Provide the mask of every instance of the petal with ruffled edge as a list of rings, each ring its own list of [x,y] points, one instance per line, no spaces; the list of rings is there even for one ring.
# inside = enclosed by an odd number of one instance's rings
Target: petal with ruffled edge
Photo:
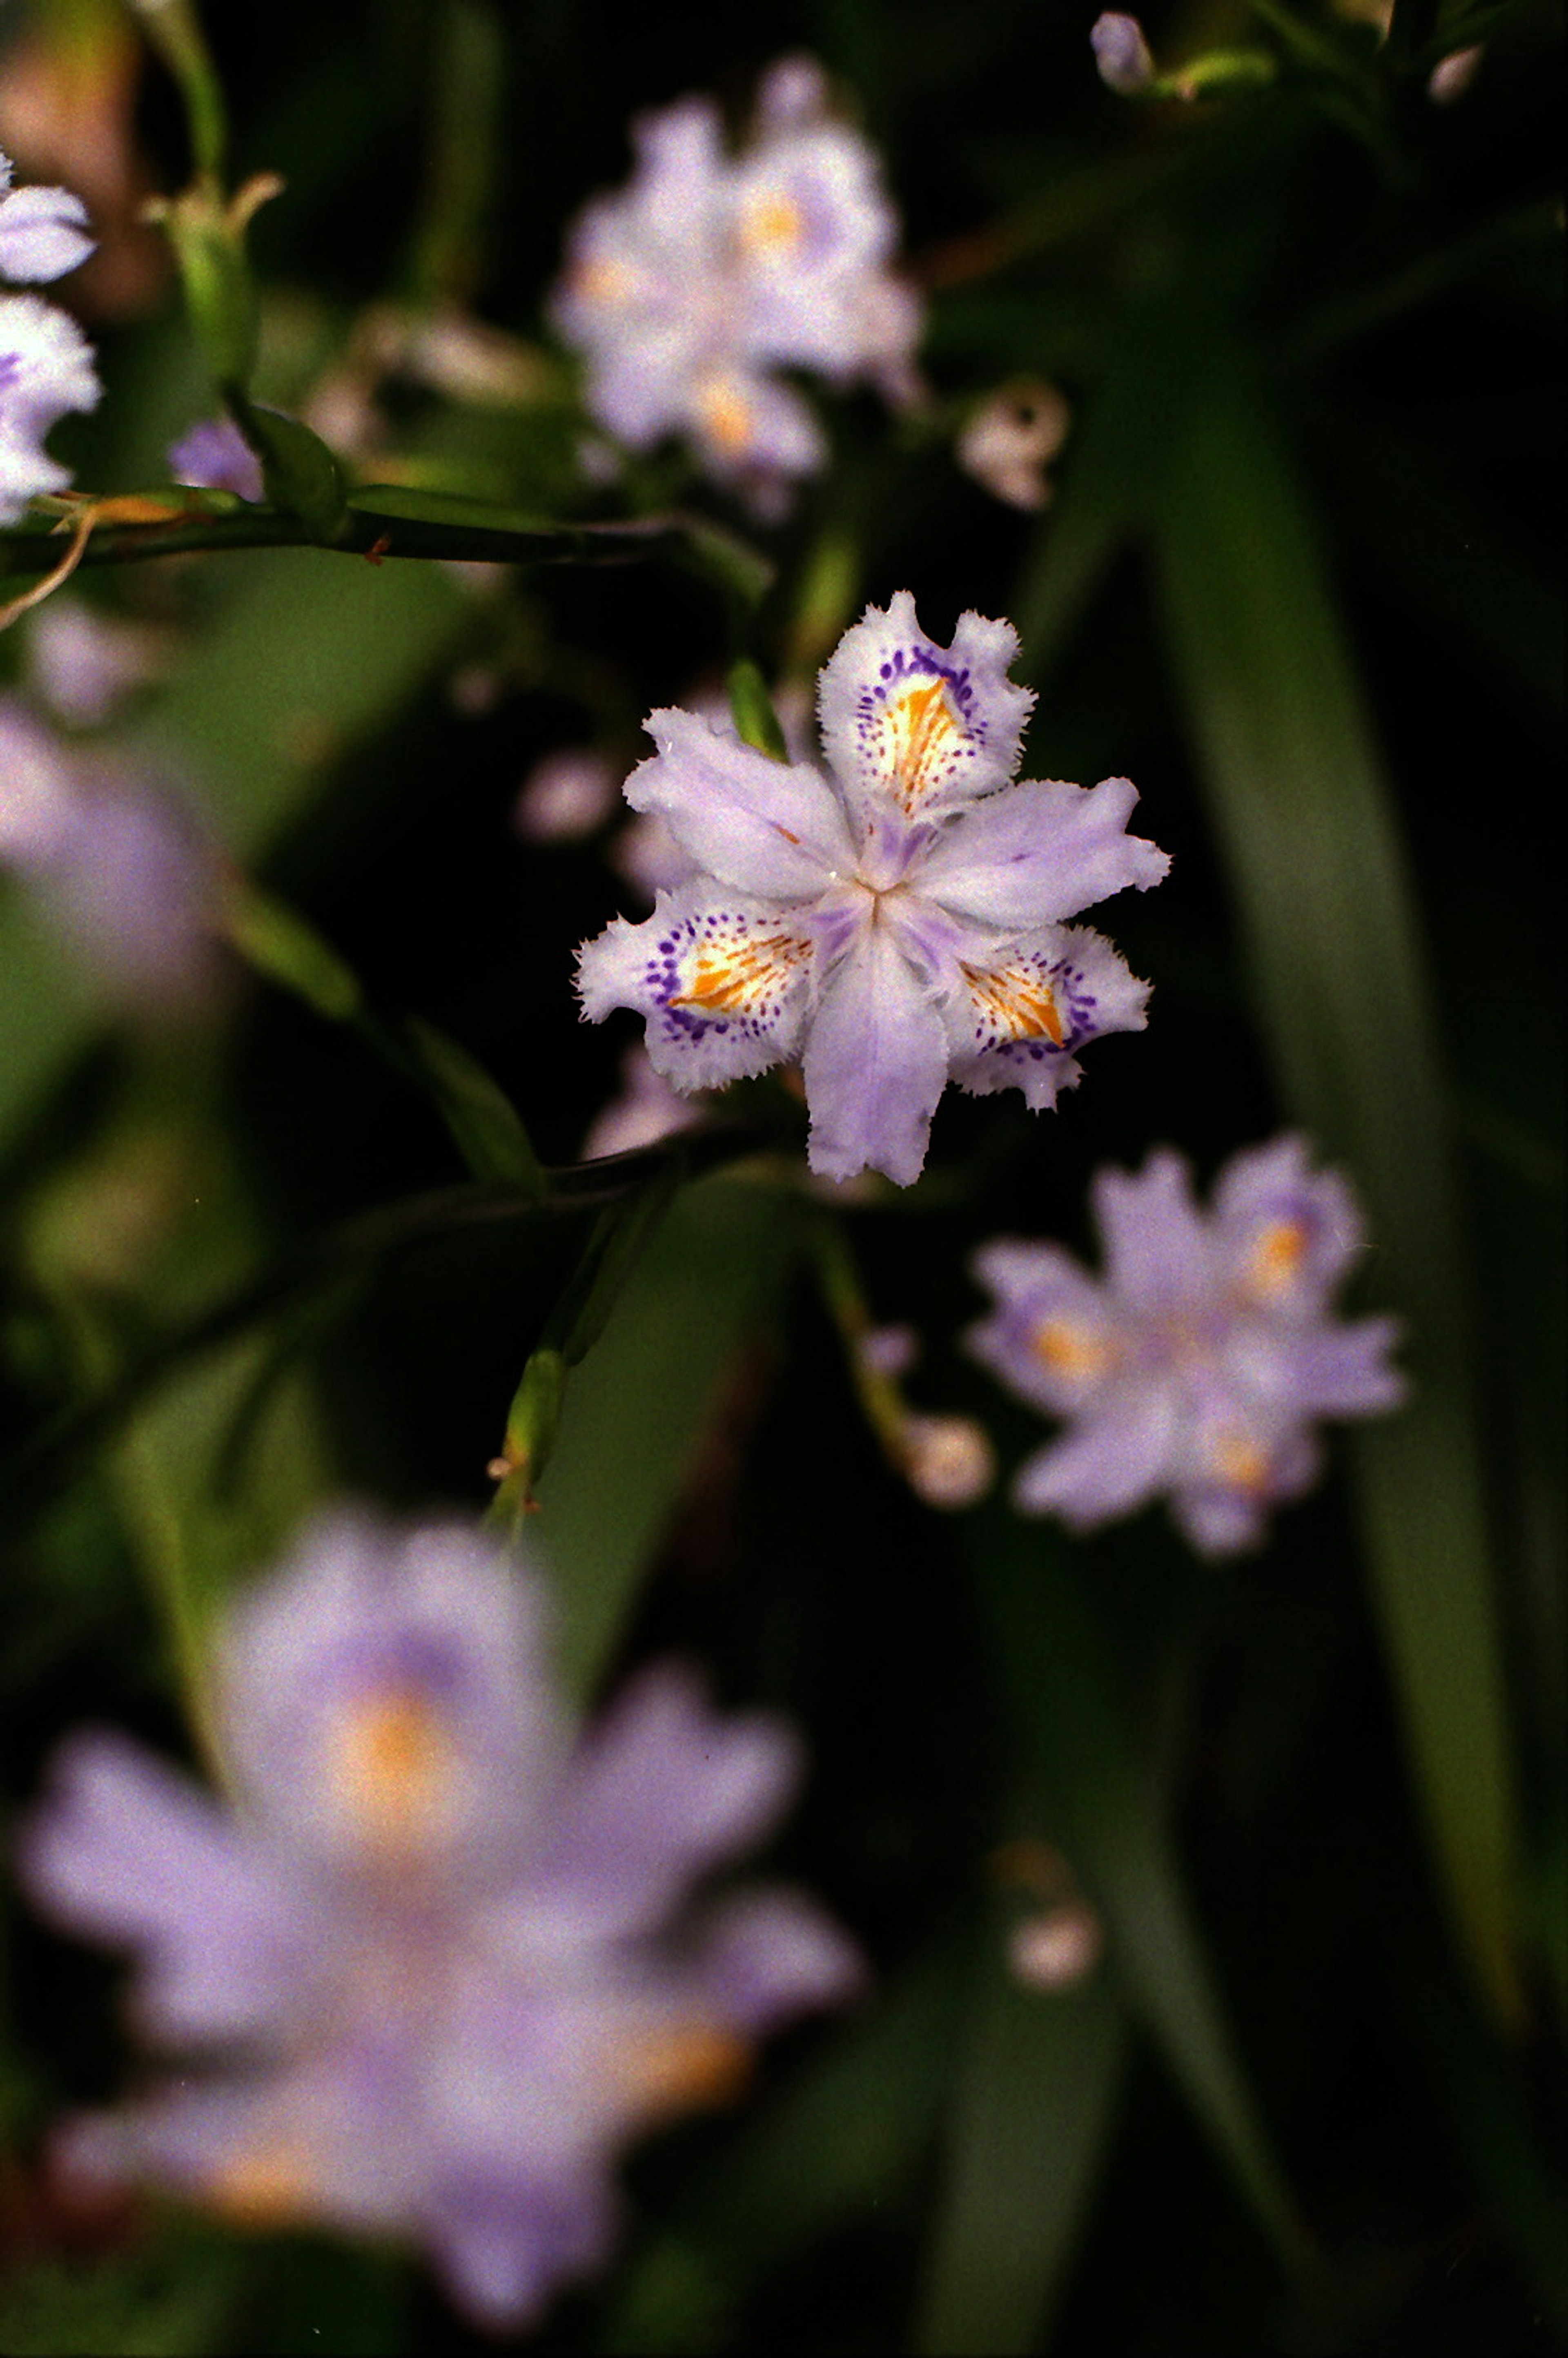
[[[1384,1412],[1400,1405],[1408,1394],[1405,1379],[1387,1360],[1400,1334],[1400,1321],[1387,1315],[1348,1323],[1247,1321],[1232,1335],[1227,1361],[1252,1390],[1297,1417],[1350,1417]]]
[[[1205,1298],[1213,1289],[1214,1250],[1208,1224],[1194,1200],[1191,1170],[1184,1157],[1169,1149],[1152,1152],[1137,1175],[1105,1166],[1096,1174],[1092,1193],[1095,1217],[1103,1241],[1107,1278],[1111,1293],[1131,1311],[1157,1314]]]
[[[804,1078],[811,1121],[807,1162],[816,1174],[842,1181],[871,1167],[903,1186],[913,1184],[923,1167],[931,1121],[947,1076],[948,1051],[942,1013],[907,962],[889,926],[868,924],[832,974],[813,1013],[804,1062]]]
[[[308,1974],[322,1930],[300,1891],[282,1879],[263,1851],[191,1787],[124,1739],[105,1733],[79,1736],[62,1751],[53,1790],[22,1835],[20,1869],[32,1896],[57,1921],[84,1934],[133,1948],[142,1963],[135,2000],[138,2015],[156,2037],[170,2039],[233,2038],[287,2017]]]
[[[971,1094],[983,1095],[1017,1086],[1033,1110],[1050,1109],[1063,1088],[1076,1086],[1082,1074],[1074,1052],[1091,1040],[1115,1032],[1136,1032],[1145,1028],[1149,986],[1135,977],[1108,942],[1093,930],[1063,928],[985,963],[963,961],[960,986],[947,999],[945,1012],[955,1081]]]
[[[674,1908],[690,1882],[758,1842],[788,1806],[800,1779],[800,1747],[784,1724],[761,1714],[720,1717],[709,1708],[697,1680],[677,1665],[661,1664],[642,1674],[586,1736],[558,1791],[549,1841],[532,1866],[517,1900],[524,1934],[527,1917],[546,1899],[553,1913],[568,1912],[597,1937],[619,1937],[656,1923]]]
[[[1009,681],[1006,669],[1018,654],[1019,639],[1011,622],[963,614],[949,650],[939,647],[920,629],[912,592],[898,591],[885,611],[873,607],[847,633],[819,677],[819,708],[825,748],[848,805],[863,825],[873,810],[894,808],[907,819],[928,819],[1005,786],[1017,769],[1022,730],[1034,702],[1033,693]]]
[[[436,2200],[426,2224],[441,2275],[460,2309],[490,2329],[518,2329],[535,2318],[559,2287],[602,2266],[613,2247],[619,2210],[613,2189],[600,2170],[586,2169],[570,2178],[558,2172],[503,2186],[456,2175]]]
[[[578,984],[585,1018],[596,1022],[621,1006],[647,1018],[646,1044],[654,1069],[683,1092],[723,1087],[736,1079],[756,1075],[798,1053],[815,946],[785,911],[746,898],[719,899],[721,887],[700,882],[657,900],[654,916],[637,925],[620,918],[579,952]]]
[[[28,185],[0,198],[0,276],[16,282],[43,283],[55,280],[79,266],[94,250],[95,241],[86,232],[87,210],[81,197],[62,188]]]
[[[793,387],[742,367],[705,368],[693,375],[686,399],[687,418],[710,471],[719,477],[791,477],[816,472],[826,462],[828,445],[813,409]]]
[[[963,917],[1008,929],[1056,925],[1124,888],[1150,889],[1169,871],[1170,856],[1151,842],[1126,834],[1126,821],[1139,796],[1129,780],[1110,779],[1091,789],[1060,782],[1019,784],[968,812],[943,830],[913,874],[917,890]]]
[[[816,898],[839,873],[853,872],[854,854],[841,809],[827,781],[810,765],[779,762],[682,709],[652,712],[645,725],[659,752],[633,773],[625,786],[626,800],[635,811],[661,815],[680,847],[705,874],[743,893],[785,902]]]
[[[1014,1498],[1023,1512],[1055,1514],[1075,1530],[1085,1531],[1132,1513],[1166,1487],[1180,1432],[1179,1408],[1170,1387],[1156,1381],[1119,1383],[1079,1423],[1025,1462],[1015,1481]]]
[[[1105,1292],[1063,1248],[1000,1238],[977,1252],[972,1265],[976,1275],[998,1297],[994,1314],[968,1329],[965,1347],[1021,1396],[1053,1413],[1070,1416],[1082,1411],[1118,1372],[1123,1362],[1123,1339]]]
[[[1217,1245],[1229,1270],[1233,1288],[1245,1301],[1271,1313],[1309,1318],[1318,1314],[1365,1246],[1365,1225],[1350,1186],[1337,1172],[1311,1170],[1304,1141],[1293,1133],[1233,1156],[1216,1185],[1213,1214]]]

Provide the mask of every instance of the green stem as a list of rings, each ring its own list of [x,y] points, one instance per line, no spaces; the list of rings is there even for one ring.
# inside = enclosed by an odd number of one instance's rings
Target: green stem
[[[192,0],[126,0],[148,38],[177,83],[184,103],[193,160],[198,173],[217,181],[222,179],[227,146],[227,115],[222,92]]]

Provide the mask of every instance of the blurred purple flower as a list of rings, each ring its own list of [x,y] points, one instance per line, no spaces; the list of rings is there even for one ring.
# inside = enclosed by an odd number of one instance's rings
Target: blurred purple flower
[[[528,773],[520,790],[514,812],[514,828],[525,842],[539,843],[573,841],[591,834],[617,806],[619,783],[614,767],[601,752],[585,746],[560,748],[542,757]]]
[[[27,630],[27,677],[29,686],[57,717],[74,727],[92,728],[101,725],[139,687],[161,675],[172,652],[173,641],[168,630],[106,613],[70,596],[54,595],[32,612]]]
[[[83,1733],[64,1748],[52,1791],[23,1833],[22,1866],[32,1891],[59,1924],[135,1954],[135,2012],[144,2034],[182,2059],[165,2084],[122,2112],[76,2124],[66,2158],[109,2184],[148,2178],[239,2221],[308,2221],[423,2243],[457,2300],[485,2325],[513,2326],[535,2315],[557,2286],[601,2264],[615,2233],[613,2163],[627,2140],[665,2118],[735,2093],[755,2037],[853,1988],[860,1968],[848,1941],[802,1897],[762,1887],[691,1908],[691,1887],[762,1837],[784,1808],[800,1767],[794,1738],[769,1718],[715,1716],[687,1673],[667,1666],[645,1673],[592,1728],[574,1736],[546,1668],[544,1584],[469,1529],[434,1524],[402,1533],[347,1517],[318,1529],[286,1572],[241,1600],[222,1653],[219,1722],[237,1806],[228,1811],[116,1736]]]
[[[948,1079],[979,1095],[1016,1085],[1037,1109],[1081,1076],[1073,1051],[1106,1032],[1142,1029],[1147,990],[1102,936],[1064,921],[1112,892],[1158,883],[1170,865],[1162,850],[1124,831],[1137,795],[1130,784],[1012,783],[1033,695],[1006,677],[1019,644],[1011,624],[965,614],[947,650],[920,631],[912,596],[905,590],[849,631],[819,678],[825,768],[775,761],[678,709],[654,712],[647,724],[658,750],[625,784],[633,808],[660,814],[694,871],[639,925],[620,918],[579,953],[583,1012],[596,1022],[621,1005],[644,1014],[654,1068],[683,1091],[716,1087],[801,1056],[811,1120],[811,1170],[838,1181],[871,1167],[907,1185],[922,1170],[932,1115]]]
[[[261,463],[232,420],[222,418],[197,422],[167,452],[172,480],[190,486],[226,491],[253,504],[261,504],[266,498]]]
[[[33,496],[61,492],[71,481],[70,471],[49,457],[41,445],[49,432],[66,413],[91,411],[103,391],[93,366],[93,352],[73,318],[36,295],[0,296],[0,525],[15,522]]]
[[[1332,1316],[1332,1301],[1364,1244],[1364,1228],[1350,1187],[1334,1172],[1312,1173],[1302,1141],[1291,1135],[1234,1155],[1219,1176],[1207,1215],[1195,1206],[1187,1163],[1170,1149],[1152,1153],[1141,1176],[1102,1168],[1093,1200],[1107,1270],[1098,1282],[1058,1245],[997,1239],[977,1256],[976,1271],[996,1296],[996,1310],[969,1333],[968,1347],[1016,1393],[1067,1422],[1067,1432],[1024,1462],[1015,1487],[1016,1504],[1084,1531],[1128,1515],[1164,1493],[1185,1536],[1205,1555],[1227,1554],[1259,1545],[1271,1509],[1308,1490],[1321,1469],[1315,1422],[1381,1413],[1400,1404],[1406,1387],[1386,1360],[1399,1327],[1389,1316],[1343,1323]]]
[[[589,406],[597,420],[632,449],[648,449],[671,433],[690,438],[709,471],[762,494],[824,464],[827,446],[811,406],[773,372],[784,366],[812,369],[838,386],[870,379],[892,401],[908,398],[921,317],[917,297],[889,270],[898,221],[881,189],[876,157],[863,136],[828,114],[824,76],[809,59],[785,59],[763,80],[752,140],[738,159],[727,155],[718,109],[707,99],[688,98],[633,125],[638,167],[625,191],[592,200],[569,235],[568,269],[551,307],[557,330],[586,357]]]
[[[13,187],[14,166],[10,158],[0,152],[0,276],[14,282],[38,283],[52,281],[78,267],[94,250],[94,241],[86,232],[87,208],[81,198],[64,188],[38,186]]]
[[[217,885],[215,856],[178,803],[110,758],[63,742],[15,698],[0,698],[0,861],[27,885],[72,945],[82,967],[125,1012],[157,1016],[206,997],[214,975],[212,915]]]

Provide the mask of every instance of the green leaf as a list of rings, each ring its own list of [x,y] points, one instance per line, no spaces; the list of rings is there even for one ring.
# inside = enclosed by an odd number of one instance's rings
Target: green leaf
[[[958,1979],[953,1945],[945,1941],[916,1959],[858,2024],[824,2034],[822,2050],[739,2132],[718,2168],[678,2207],[662,2234],[633,2258],[593,2345],[606,2353],[683,2353],[723,2346],[726,2318],[757,2283],[821,2240],[895,2202],[913,2179],[926,2152],[949,2075]]]
[[[1129,2046],[1126,2011],[1105,1974],[1075,1989],[1049,1993],[1024,1987],[1007,1971],[1001,1926],[991,1920],[977,1981],[949,2120],[944,2195],[914,2336],[914,2349],[933,2358],[1027,2353],[1043,2346],[1051,2313],[1081,2239],[1116,2116]]]
[[[421,1018],[409,1018],[400,1033],[417,1074],[434,1098],[471,1175],[480,1182],[509,1185],[542,1203],[548,1191],[548,1181],[524,1123],[505,1092],[472,1054],[439,1028]]]
[[[741,741],[782,763],[789,758],[784,732],[762,672],[753,660],[742,657],[730,665],[727,684],[732,716]]]
[[[1359,1498],[1375,1596],[1416,1787],[1443,1885],[1471,1964],[1501,2018],[1517,2020],[1515,1771],[1478,1448],[1465,1262],[1435,1007],[1400,834],[1304,499],[1260,396],[1215,337],[1208,381],[1171,447],[1157,534],[1164,620],[1216,834],[1227,863],[1256,986],[1260,1016],[1283,1101],[1324,1152],[1345,1158],[1369,1215],[1379,1295],[1407,1319],[1412,1399],[1404,1411],[1358,1437]]]
[[[1029,1529],[1000,1507],[972,1519],[966,1530],[971,1565],[991,1621],[994,1650],[1023,1776],[1039,1797],[1038,1810],[1106,1921],[1108,1961],[1130,2006],[1159,2044],[1169,2068],[1266,2234],[1289,2265],[1305,2257],[1306,2239],[1237,2055],[1162,1815],[1153,1773],[1138,1754],[1116,1670],[1102,1635],[1079,1592],[1080,1568],[1044,1529]]]
[[[559,1596],[558,1651],[567,1682],[579,1694],[589,1693],[604,1670],[687,1475],[728,1367],[763,1320],[789,1261],[795,1232],[775,1192],[762,1185],[711,1181],[685,1189],[626,1282],[600,1339],[572,1379],[533,1528]]]
[[[344,515],[346,503],[345,480],[336,457],[319,437],[300,421],[248,401],[231,388],[228,403],[243,435],[261,460],[266,496],[272,505],[299,519],[315,541],[330,544]]]

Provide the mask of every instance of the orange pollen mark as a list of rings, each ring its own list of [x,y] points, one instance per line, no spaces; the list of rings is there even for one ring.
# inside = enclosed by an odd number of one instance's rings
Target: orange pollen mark
[[[925,773],[934,763],[945,741],[961,732],[947,704],[945,681],[937,677],[923,687],[914,688],[889,710],[896,748],[893,769],[908,803],[914,804],[925,782]]]
[[[786,936],[741,945],[728,954],[700,951],[687,990],[669,1001],[672,1007],[692,1007],[704,1013],[734,1014],[746,1012],[773,982],[774,962],[792,963],[795,946]]]
[[[749,209],[741,235],[741,245],[749,252],[775,248],[792,248],[800,242],[805,225],[800,209],[791,199],[774,194],[761,199]]]
[[[209,2206],[222,2218],[236,2225],[264,2228],[277,2226],[300,2218],[307,2209],[311,2190],[309,2175],[298,2147],[279,2137],[241,2151],[220,2165],[208,2180],[203,2190]]]
[[[748,404],[728,384],[720,383],[708,385],[700,396],[699,409],[702,425],[714,441],[724,451],[734,456],[747,449],[752,438],[752,416]]]
[[[1208,1455],[1213,1472],[1227,1486],[1253,1496],[1262,1496],[1269,1487],[1270,1469],[1269,1457],[1244,1435],[1230,1430],[1217,1434],[1209,1444]]]
[[[354,1703],[333,1735],[332,1779],[353,1818],[374,1845],[398,1849],[428,1836],[450,1784],[452,1763],[449,1746],[426,1697],[406,1689],[389,1689]]]
[[[601,260],[584,264],[575,275],[575,290],[582,299],[591,303],[610,305],[623,301],[631,291],[632,280],[629,273],[621,264]]]
[[[1051,1371],[1070,1379],[1088,1380],[1104,1372],[1112,1356],[1108,1346],[1090,1331],[1065,1320],[1046,1319],[1034,1329],[1031,1341],[1034,1352]]]
[[[1268,1295],[1282,1290],[1295,1275],[1304,1256],[1308,1232],[1300,1221],[1286,1220],[1272,1223],[1261,1232],[1250,1254],[1249,1268],[1251,1282],[1259,1291]]]
[[[743,2092],[751,2074],[752,2058],[750,2045],[736,2033],[708,2023],[668,2026],[628,2045],[617,2061],[624,2097],[629,2106],[644,2124],[672,2119],[688,2111],[716,2107],[733,2101]]]
[[[993,974],[964,965],[963,972],[979,1003],[1011,1039],[1047,1037],[1056,1047],[1063,1044],[1065,1033],[1054,994],[1028,968],[1015,968]]]

